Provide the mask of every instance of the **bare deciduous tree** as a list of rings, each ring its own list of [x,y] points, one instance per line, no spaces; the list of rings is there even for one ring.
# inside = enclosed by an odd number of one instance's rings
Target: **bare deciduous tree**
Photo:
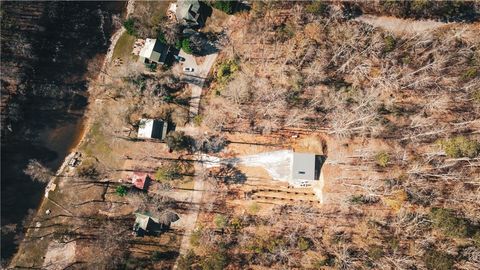
[[[41,183],[48,183],[54,175],[52,171],[41,164],[38,160],[33,159],[29,160],[29,161],[24,173],[28,175],[33,179],[31,180],[37,181]]]

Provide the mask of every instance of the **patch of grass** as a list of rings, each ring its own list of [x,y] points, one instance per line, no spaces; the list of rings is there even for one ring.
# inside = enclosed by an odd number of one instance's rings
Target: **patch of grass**
[[[133,58],[132,49],[133,51],[133,46],[135,42],[135,37],[126,32],[122,34],[122,35],[118,40],[116,44],[113,52],[112,59],[113,59],[122,58],[120,59],[129,58]]]
[[[93,124],[91,128],[88,132],[86,142],[80,148],[85,152],[86,156],[94,157],[99,155],[103,156],[107,156],[111,153],[111,149],[108,143],[103,130],[102,130],[99,122]]]
[[[187,181],[184,177],[184,180],[180,181],[180,183],[173,185],[177,188],[191,190],[195,189],[194,188],[194,184],[195,184],[194,180],[190,178]]]

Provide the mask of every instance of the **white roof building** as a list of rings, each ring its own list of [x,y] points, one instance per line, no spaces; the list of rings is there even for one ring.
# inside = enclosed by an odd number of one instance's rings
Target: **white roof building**
[[[149,139],[154,138],[163,140],[166,136],[168,125],[169,124],[165,121],[152,119],[141,119],[139,124],[138,137],[138,138],[142,138]]]
[[[147,38],[140,51],[139,55],[141,60],[146,63],[151,62],[159,63],[160,64],[164,64],[167,60],[168,57],[171,53],[170,46],[161,42],[156,39],[153,39]]]
[[[311,181],[319,181],[320,171],[321,167],[325,159],[323,156],[307,153],[293,153],[293,159],[291,165],[291,169],[290,182],[293,186],[300,187],[304,187],[311,186]]]

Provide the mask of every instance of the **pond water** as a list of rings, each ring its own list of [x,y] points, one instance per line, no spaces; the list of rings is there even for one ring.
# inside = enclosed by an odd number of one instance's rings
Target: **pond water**
[[[88,69],[95,60],[99,65],[103,60],[109,45],[109,39],[115,30],[112,15],[120,16],[125,12],[126,2],[49,2],[41,21],[44,31],[31,38],[36,62],[27,82],[25,94],[19,98],[22,111],[22,120],[11,124],[11,129],[2,137],[1,160],[1,223],[2,227],[1,248],[2,265],[10,259],[17,249],[19,241],[24,233],[23,221],[36,210],[44,193],[45,185],[33,181],[22,172],[30,159],[36,159],[54,171],[57,170],[70,150],[78,144],[84,130],[84,120],[83,116],[87,103],[88,94],[86,90],[88,86],[87,72],[93,78],[98,71]]]

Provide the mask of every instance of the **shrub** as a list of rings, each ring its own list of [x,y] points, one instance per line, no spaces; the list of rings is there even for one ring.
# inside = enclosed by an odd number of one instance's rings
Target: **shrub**
[[[384,51],[386,52],[390,52],[394,50],[396,45],[396,41],[394,37],[392,36],[386,36],[384,39]]]
[[[313,262],[312,265],[314,269],[324,269],[321,267],[326,266],[334,266],[335,264],[335,256],[330,254],[327,254],[324,258],[318,259]]]
[[[191,250],[190,250],[184,255],[180,256],[180,259],[179,257],[178,262],[177,269],[182,270],[189,270],[194,269],[193,266],[198,260],[198,258],[196,254]]]
[[[158,251],[154,251],[151,256],[151,259],[154,261],[160,261],[162,258],[162,253]]]
[[[236,1],[223,1],[219,0],[221,1],[216,1],[213,3],[213,7],[224,12],[228,14],[233,14],[234,10],[234,6],[236,3]]]
[[[383,197],[383,201],[384,203],[395,211],[399,211],[404,203],[408,200],[408,194],[405,190],[401,189],[403,190],[398,190],[394,191],[391,195]]]
[[[228,60],[218,65],[217,71],[216,73],[216,77],[218,81],[224,83],[228,81],[232,76],[235,72],[239,70],[239,67],[235,60]]]
[[[181,47],[184,52],[188,54],[192,54],[193,51],[191,47],[190,40],[188,39],[183,39],[181,43]]]
[[[474,244],[477,248],[480,248],[480,230],[476,230],[478,231],[473,235],[472,239]]]
[[[294,25],[293,24],[288,22],[289,23],[284,24],[278,28],[277,27],[276,34],[277,34],[279,39],[283,41],[285,41],[291,39],[293,36],[294,38],[295,32],[296,30]]]
[[[214,221],[215,224],[218,229],[224,229],[227,224],[227,218],[223,215],[222,215],[219,214],[215,216]]]
[[[438,251],[429,251],[425,254],[424,258],[425,264],[427,268],[427,269],[436,270],[448,270],[453,269],[454,261],[454,257],[446,253]]]
[[[118,195],[122,197],[126,195],[128,191],[127,187],[123,186],[118,186],[116,189],[117,196]]]
[[[382,247],[378,246],[373,246],[368,250],[368,254],[369,258],[373,260],[377,260],[383,257],[384,253]]]
[[[325,2],[316,0],[311,3],[307,5],[306,4],[305,10],[308,14],[309,13],[316,15],[323,15],[326,13],[328,5]]]
[[[470,67],[472,68],[468,68],[464,73],[463,72],[462,79],[467,80],[472,79],[476,77],[478,73],[478,70],[474,67]]]
[[[197,150],[199,150],[205,153],[217,153],[223,150],[226,146],[228,142],[227,141],[223,136],[216,135],[212,135],[212,136],[205,137],[201,137],[196,141],[197,147],[196,145]]]
[[[221,270],[225,269],[229,262],[228,254],[223,250],[222,251],[218,251],[213,253],[210,257],[205,259],[202,264],[202,270]]]
[[[462,136],[458,136],[460,137],[455,137],[450,139],[438,141],[440,145],[445,152],[448,157],[455,158],[467,157],[472,158],[477,157],[480,153],[480,142],[474,140],[470,140]]]
[[[156,70],[157,66],[158,65],[154,62],[150,63],[145,63],[145,66],[149,71],[154,72]]]
[[[249,206],[249,213],[253,214],[257,214],[260,210],[260,205],[259,207],[258,203],[254,202]]]
[[[243,228],[244,226],[243,222],[239,217],[235,217],[229,221],[229,226],[232,230],[237,231]]]
[[[383,151],[378,153],[377,153],[375,157],[375,160],[378,166],[382,167],[386,167],[388,164],[390,160],[390,157],[388,153]]]
[[[373,204],[378,202],[379,200],[379,198],[373,196],[363,195],[353,195],[347,200],[352,204]]]
[[[422,12],[431,6],[431,2],[427,0],[413,0],[411,4],[411,9],[417,13],[421,13]]]
[[[456,217],[453,211],[448,209],[438,208],[432,208],[429,215],[432,221],[434,226],[442,231],[447,236],[459,238],[463,238],[467,237],[468,233],[468,223],[464,219]]]
[[[388,246],[391,250],[395,252],[396,251],[400,248],[400,240],[398,238],[391,236],[393,237],[387,237],[385,240],[388,245]]]
[[[177,40],[174,45],[175,48],[177,49],[181,49],[182,47],[182,41],[181,40]]]
[[[190,243],[194,246],[196,247],[200,245],[201,236],[202,234],[202,229],[200,228],[196,228],[192,233],[190,237]]]
[[[472,96],[474,103],[475,103],[480,105],[480,89],[476,89],[473,93]]]
[[[297,243],[297,247],[300,249],[298,250],[304,251],[308,250],[310,247],[310,241],[307,239],[303,237],[299,237],[301,238],[298,238]]]
[[[132,18],[130,18],[125,21],[124,21],[123,25],[129,35],[136,36],[135,24],[135,20]]]
[[[193,122],[195,126],[199,127],[201,124],[203,120],[203,116],[199,114],[197,115],[195,115],[193,119]]]
[[[168,43],[165,37],[165,34],[163,32],[159,31],[157,35],[157,39],[163,43]]]

